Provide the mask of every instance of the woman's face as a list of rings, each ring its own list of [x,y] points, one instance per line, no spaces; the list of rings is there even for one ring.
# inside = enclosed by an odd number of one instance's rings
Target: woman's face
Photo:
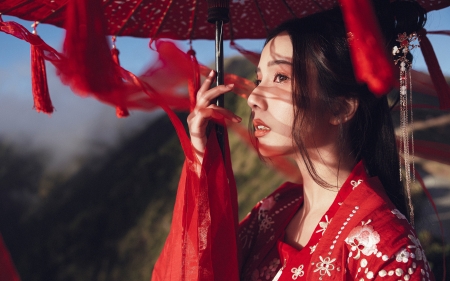
[[[292,87],[293,79],[292,67],[293,49],[290,37],[287,33],[281,33],[266,44],[262,52],[257,70],[257,86],[250,95],[248,99],[248,104],[252,109],[254,116],[253,124],[255,131],[255,136],[257,139],[259,152],[265,157],[288,155],[296,153],[298,149],[294,144],[292,134],[292,127],[294,119],[294,105],[292,99]],[[330,141],[329,135],[333,129],[330,123],[331,116],[327,110],[317,104],[317,96],[313,95],[312,107],[315,116],[308,122],[301,133],[304,136],[303,141],[306,148],[315,150],[320,147],[328,145]],[[311,89],[318,88],[314,85]],[[312,125],[311,120],[315,120]]]
[[[248,99],[248,104],[252,109],[254,116],[253,123],[260,153],[265,157],[287,155],[294,153],[292,137],[292,128],[294,113],[292,98],[292,62],[293,50],[290,38],[287,33],[281,33],[266,44],[261,54],[260,61],[257,70],[257,86],[250,95]]]

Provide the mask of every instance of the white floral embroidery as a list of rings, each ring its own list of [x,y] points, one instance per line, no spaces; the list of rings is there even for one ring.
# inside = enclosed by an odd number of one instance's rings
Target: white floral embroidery
[[[263,211],[267,211],[271,210],[276,203],[276,202],[273,196],[271,196],[266,198],[261,201],[261,205],[260,210]]]
[[[364,181],[360,179],[360,180],[357,181],[353,180],[349,183],[353,186],[352,190],[353,190]]]
[[[414,245],[410,245],[406,248],[413,249],[415,249],[415,256],[416,260],[421,260],[423,259],[426,263],[426,257],[424,252],[421,246],[419,239],[414,236],[415,235],[409,234],[408,236],[413,243],[414,243]]]
[[[262,220],[260,223],[260,231],[264,231],[264,233],[271,228],[271,227],[274,222],[271,217],[270,217],[266,215]]]
[[[405,219],[406,221],[406,217],[397,209],[394,209],[390,212],[393,212],[391,213],[397,216],[397,218],[401,219]]]
[[[410,253],[404,248],[400,250],[396,255],[396,261],[399,262],[407,263],[410,256]]]
[[[299,267],[295,268],[295,267],[291,269],[291,273],[293,273],[292,278],[294,280],[295,280],[300,276],[301,278],[304,274],[304,269],[303,271],[304,265],[300,265]]]
[[[375,231],[371,225],[367,225],[370,221],[360,226],[356,227],[350,232],[348,236],[345,240],[346,243],[351,246],[351,251],[358,251],[354,259],[359,259],[361,253],[367,256],[372,254],[376,254],[377,250],[377,245],[380,241],[380,236],[377,231]]]
[[[327,215],[325,215],[325,220],[327,221],[323,222],[319,222],[319,226],[322,228],[315,232],[318,233],[322,232],[322,236],[323,235],[331,221],[332,220],[329,220]]]
[[[313,246],[310,246],[310,250],[311,250],[310,254],[312,254],[315,250],[317,246],[317,244]]]
[[[333,262],[337,259],[330,259],[330,257],[322,258],[322,256],[319,256],[321,262],[317,263],[316,266],[317,268],[313,271],[315,272],[319,271],[320,275],[324,275],[326,274],[329,276],[331,276],[330,270],[334,270],[335,266],[334,267]]]

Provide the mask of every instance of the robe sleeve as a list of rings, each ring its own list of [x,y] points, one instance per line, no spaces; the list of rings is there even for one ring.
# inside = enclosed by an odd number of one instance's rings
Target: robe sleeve
[[[183,169],[178,188],[170,232],[159,258],[155,265],[151,281],[239,281],[238,273],[237,220],[237,193],[231,167],[231,160],[228,145],[227,132],[224,133],[224,155],[223,157],[216,138],[216,133],[212,129],[208,142],[199,177],[195,164],[187,158]]]

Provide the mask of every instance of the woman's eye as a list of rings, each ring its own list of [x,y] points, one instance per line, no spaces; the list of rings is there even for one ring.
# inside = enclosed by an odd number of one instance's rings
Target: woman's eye
[[[274,77],[274,82],[279,83],[281,83],[288,80],[289,78],[288,76],[281,74],[276,74],[275,79]]]
[[[261,80],[255,79],[254,82],[255,86],[258,86],[261,82]]]

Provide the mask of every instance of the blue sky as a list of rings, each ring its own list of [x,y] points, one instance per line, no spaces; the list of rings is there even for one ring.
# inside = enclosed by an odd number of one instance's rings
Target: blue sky
[[[144,125],[153,116],[147,112],[133,112],[130,117],[123,119],[116,119],[114,108],[104,105],[91,98],[82,98],[74,94],[66,87],[62,85],[54,74],[54,69],[48,64],[48,75],[50,92],[56,112],[51,116],[36,112],[32,109],[33,103],[31,95],[29,44],[25,42],[0,32],[0,137],[16,144],[24,148],[44,148],[51,152],[49,162],[57,166],[70,162],[69,159],[100,151],[112,145]],[[139,39],[128,37],[119,37],[116,44],[121,53],[120,58],[123,67],[137,74],[144,70],[156,57],[156,53],[148,48],[148,39]],[[448,52],[450,44],[450,36],[436,35],[429,35],[444,74],[450,75],[450,56]],[[428,31],[439,30],[450,30],[450,7],[442,10],[429,13],[426,27]],[[50,45],[60,51],[64,34],[64,30],[48,25],[38,25],[38,34]],[[206,40],[193,41],[193,47],[196,51],[198,60],[205,65],[214,62],[214,42]],[[259,52],[262,48],[263,40],[240,40],[236,42],[250,50]],[[414,70],[427,71],[420,50],[415,50]],[[3,16],[4,21],[15,20],[31,30],[31,23],[8,16]],[[230,49],[225,41],[225,56],[238,55],[236,51]],[[179,42],[181,48],[187,50],[189,46],[188,41]]]

